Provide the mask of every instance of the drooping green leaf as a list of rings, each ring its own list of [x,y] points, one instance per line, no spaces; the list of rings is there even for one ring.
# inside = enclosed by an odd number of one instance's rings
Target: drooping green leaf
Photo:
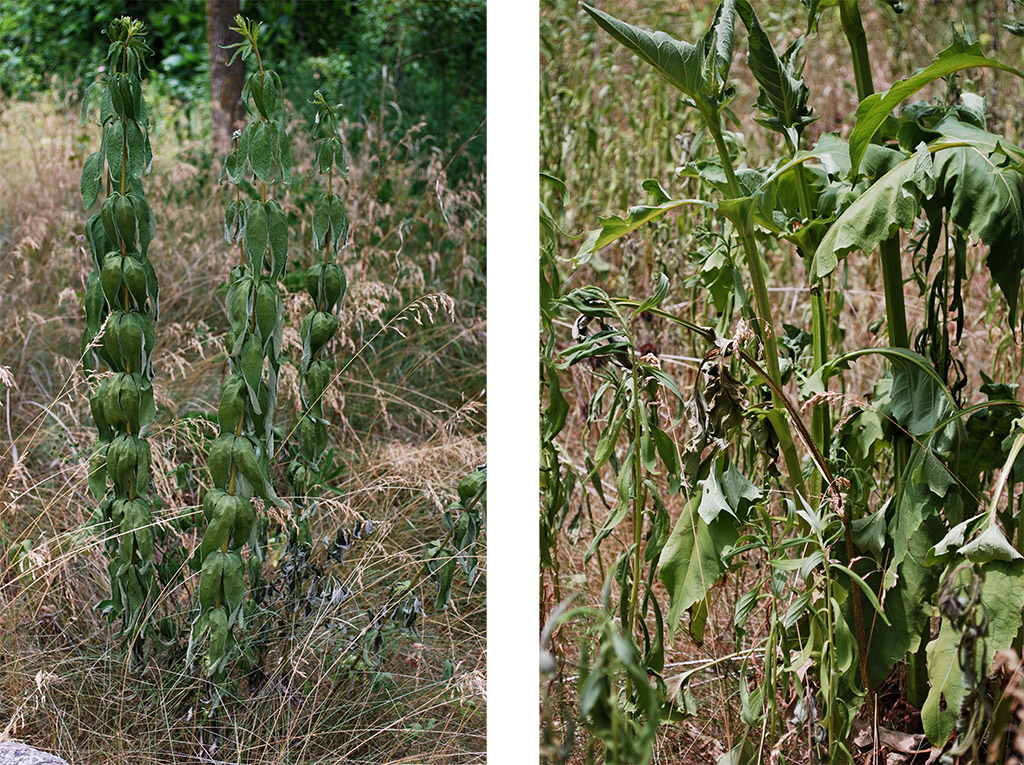
[[[282,179],[285,184],[290,184],[291,180],[291,175],[292,159],[290,149],[290,141],[285,127],[282,125],[277,129],[278,141],[278,149],[277,153],[280,163],[282,175]]]
[[[931,687],[921,712],[922,726],[932,745],[941,746],[947,742],[955,727],[962,700],[968,691],[963,682],[959,659],[959,636],[947,620],[943,619],[939,635],[928,644],[928,674]],[[983,658],[990,662],[996,651],[1011,646],[1021,626],[1021,610],[1024,605],[1024,561],[1017,560],[1013,562],[990,561],[982,565],[984,580],[981,590],[981,598],[988,620],[988,636],[984,641],[984,650],[979,650],[976,655],[975,676],[983,679],[988,670],[987,664],[982,664]]]
[[[242,349],[239,366],[249,392],[250,403],[256,413],[261,414],[257,394],[265,363],[262,345],[254,333],[248,337]]]
[[[871,552],[876,556],[881,557],[885,543],[885,535],[887,526],[885,517],[888,501],[876,511],[854,520],[851,525],[852,537],[857,548]]]
[[[941,569],[925,565],[925,555],[942,531],[943,525],[940,518],[932,516],[923,519],[910,539],[906,553],[898,570],[898,585],[884,594],[884,608],[890,624],[875,620],[870,632],[869,669],[873,684],[883,681],[895,663],[904,660],[907,654],[916,652],[920,644],[923,630],[935,611],[933,603]],[[871,578],[868,582],[873,585],[878,580]]]
[[[277,134],[272,123],[264,122],[257,122],[254,128],[248,150],[249,159],[255,175],[264,182],[269,182],[275,143],[277,143]]]
[[[313,226],[313,247],[318,250],[326,246],[326,239],[330,223],[330,196],[325,192],[318,195],[314,206],[314,210],[312,226]]]
[[[720,515],[710,526],[701,518],[698,509],[701,498],[695,495],[686,505],[662,552],[659,564],[659,575],[670,596],[668,622],[673,633],[678,626],[680,615],[699,601],[704,599],[712,586],[721,578],[727,567],[725,557],[739,537],[730,514]]]
[[[268,232],[269,244],[273,259],[273,269],[270,277],[275,281],[280,278],[286,268],[288,245],[288,230],[286,216],[277,200],[269,200],[264,204],[268,225]]]
[[[941,121],[935,128],[942,135],[935,143],[959,144],[935,152],[933,159],[936,182],[934,197],[924,203],[933,223],[939,220],[938,207],[946,209],[957,228],[967,236],[990,247],[986,264],[1008,303],[1011,328],[1015,324],[1024,258],[1024,175],[1021,164],[1024,152],[991,133],[951,116]]]
[[[98,151],[89,156],[84,163],[80,186],[84,209],[90,209],[95,202],[101,183],[104,159],[102,153]]]
[[[735,517],[736,513],[729,503],[719,482],[718,469],[715,464],[703,483],[698,511],[701,519],[708,524],[713,523],[718,517],[720,513],[725,512]]]
[[[859,348],[834,358],[822,368],[829,373],[855,359],[867,355],[881,355],[891,361],[893,366],[893,380],[890,392],[890,408],[893,418],[912,435],[919,436],[931,433],[956,410],[956,405],[952,394],[927,359],[914,351],[898,347]],[[963,429],[959,420],[954,425],[959,430]]]
[[[945,385],[932,373],[933,369],[924,358],[912,352],[885,354],[892,363],[893,381],[891,391],[891,413],[898,423],[914,436],[922,436],[930,433],[953,412],[951,397]],[[943,472],[947,481],[951,483],[948,473]]]
[[[331,246],[336,249],[340,247],[344,248],[347,243],[349,228],[349,220],[341,196],[337,194],[331,196],[330,213],[329,217],[331,230]]]
[[[1010,562],[1024,558],[1009,542],[997,523],[992,523],[980,534],[961,548],[959,552],[969,560],[978,563],[990,561],[1001,561]]]
[[[716,461],[709,473],[708,477],[703,483],[699,511],[701,518],[710,525],[715,521],[720,513],[724,511],[738,519],[742,517],[752,504],[761,498],[761,491],[748,480],[731,461],[724,460],[724,468],[720,468],[720,463]]]
[[[873,252],[881,242],[890,238],[901,229],[910,230],[920,210],[920,195],[930,196],[935,191],[935,180],[931,155],[927,147],[922,144],[913,155],[889,171],[851,204],[835,222],[819,245],[814,258],[816,275],[822,279],[835,269],[840,258],[855,250],[868,254]]]
[[[1024,78],[1024,71],[985,56],[977,42],[969,43],[961,34],[954,32],[954,42],[941,52],[932,64],[908,78],[897,81],[884,93],[867,96],[856,111],[856,123],[850,137],[850,156],[853,175],[857,173],[863,156],[875,134],[895,107],[904,100],[932,82],[964,69],[984,67],[999,69]]]
[[[253,267],[253,271],[257,273],[261,270],[263,258],[267,250],[269,239],[269,227],[266,209],[261,202],[254,200],[249,204],[245,222],[244,238],[246,253]]]

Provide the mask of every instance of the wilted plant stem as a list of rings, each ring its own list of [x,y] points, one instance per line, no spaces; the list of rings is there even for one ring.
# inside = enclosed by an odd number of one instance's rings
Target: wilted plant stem
[[[759,332],[764,344],[764,354],[768,375],[776,389],[781,388],[781,374],[778,361],[778,351],[774,331],[774,322],[765,279],[766,268],[749,226],[736,226],[748,265],[759,321]],[[796,493],[807,496],[799,459],[796,454],[791,433],[785,418],[779,418],[777,432],[793,488]],[[720,155],[732,199],[738,199],[743,196],[721,131],[720,116],[716,111],[706,121]],[[775,406],[782,408],[783,402],[774,394]]]

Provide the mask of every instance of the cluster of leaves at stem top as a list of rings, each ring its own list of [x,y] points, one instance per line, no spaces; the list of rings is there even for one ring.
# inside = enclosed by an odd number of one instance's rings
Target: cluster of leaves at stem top
[[[300,459],[291,462],[288,474],[294,490],[294,526],[291,541],[308,549],[311,544],[309,521],[316,504],[315,498],[328,441],[328,423],[323,414],[323,394],[335,379],[335,365],[327,355],[327,346],[338,332],[339,324],[337,314],[346,291],[346,279],[339,256],[348,242],[349,222],[341,195],[334,192],[335,170],[342,179],[347,177],[343,143],[339,131],[336,107],[330,106],[321,92],[316,90],[314,101],[317,107],[313,130],[320,135],[315,145],[315,170],[327,177],[327,190],[319,195],[314,206],[312,220],[314,263],[306,270],[305,287],[312,304],[301,324],[302,354],[300,368],[303,384],[302,394],[304,411],[299,423]]]
[[[562,295],[550,253],[542,252],[542,315],[549,332],[555,310],[574,314],[574,344],[543,368],[548,401],[542,428],[546,498],[541,535],[552,550],[557,526],[569,517],[556,440],[569,410],[556,373],[584,361],[599,380],[586,410],[603,432],[583,460],[596,497],[605,500],[600,471],[607,465],[616,475],[617,497],[585,556],[600,560],[602,542],[625,523],[630,544],[608,569],[603,611],[617,613],[621,628],[600,631],[598,657],[580,668],[581,711],[612,757],[623,750],[622,730],[632,731],[628,760],[642,762],[651,756],[654,726],[695,710],[688,684],[699,669],[664,678],[663,630],[676,631],[685,613],[694,638],[702,639],[711,589],[750,551],[763,555],[771,568],[735,606],[737,637],[760,602],[770,615],[762,686],[740,685],[743,723],[755,731],[730,755],[738,762],[754,756],[753,740],[782,736],[775,679],[793,689],[796,718],[820,761],[851,762],[850,737],[858,711],[896,664],[906,660],[906,698],[921,710],[924,730],[932,744],[957,752],[999,732],[986,727],[978,696],[990,657],[1016,640],[1024,604],[1024,527],[1012,487],[1023,480],[1024,423],[1015,387],[982,376],[985,401],[963,409],[964,364],[951,356],[962,325],[968,239],[987,246],[986,264],[1006,303],[1012,329],[1019,325],[1019,287],[1024,266],[1024,151],[987,130],[983,99],[965,92],[944,105],[913,103],[895,117],[895,108],[927,84],[967,68],[989,67],[1024,78],[1024,72],[989,58],[959,31],[933,64],[871,96],[869,74],[850,140],[826,133],[811,150],[800,147],[803,128],[813,119],[797,58],[802,40],[778,56],[747,0],[724,0],[705,36],[693,44],[638,28],[583,5],[600,26],[685,94],[711,135],[718,156],[698,158],[679,170],[710,198],[675,199],[653,178],[642,183],[654,201],[605,218],[585,238],[576,262],[672,210],[693,206],[709,230],[719,231],[735,297],[720,329],[737,314],[754,328],[733,342],[659,308],[670,288],[663,276],[646,301],[613,298],[593,286]],[[831,355],[828,339],[842,336],[827,301],[842,301],[842,280],[827,281],[845,257],[882,252],[890,348],[863,348]],[[728,81],[736,16],[748,28],[748,65],[760,88],[758,122],[785,137],[786,154],[765,168],[736,167],[721,120],[733,91]],[[646,309],[708,343],[692,396],[684,396],[654,360],[637,356],[628,320]],[[805,260],[813,332],[790,327],[777,345],[762,253],[764,240],[792,242]],[[881,355],[890,365],[871,398],[830,427],[828,382],[865,355]],[[936,591],[968,562],[978,578],[974,598],[985,612],[984,632],[935,599]],[[929,306],[914,350],[909,349],[903,295],[906,281],[919,284]],[[855,0],[838,4],[858,72],[870,69]],[[692,437],[680,454],[658,413],[670,399],[684,402]],[[649,686],[620,671],[639,660],[665,702],[659,706],[647,698]],[[899,252],[901,231],[911,235],[915,279],[903,280]],[[810,430],[782,385],[794,379],[812,414]],[[686,497],[673,529],[661,495],[666,491]],[[653,587],[656,574],[670,595],[664,620]],[[812,5],[808,28],[814,29],[825,3]],[[940,611],[946,620],[934,638],[928,625]],[[556,226],[545,208],[546,233],[553,238]],[[611,583],[617,583],[621,601],[611,604]],[[812,367],[801,355],[812,343]],[[994,480],[986,510],[981,499]]]
[[[89,465],[89,487],[100,503],[96,519],[104,531],[110,562],[111,597],[100,605],[111,620],[121,619],[121,634],[139,657],[146,652],[146,636],[155,634],[153,599],[157,589],[152,509],[158,505],[150,477],[151,452],[146,437],[155,417],[151,361],[158,310],[158,284],[147,250],[153,237],[153,216],[144,194],[142,179],[152,163],[147,112],[140,81],[145,59],[149,54],[143,23],[123,16],[111,22],[106,31],[110,39],[104,80],[91,85],[83,105],[83,123],[96,101],[102,134],[101,148],[86,159],[81,179],[81,194],[86,210],[94,206],[102,189],[105,193],[99,212],[88,218],[86,235],[95,268],[88,277],[85,300],[86,326],[83,338],[83,364],[93,385],[89,403],[100,438]],[[113,374],[99,377],[101,365]]]
[[[231,270],[227,299],[229,324],[227,343],[231,374],[224,380],[217,417],[221,433],[209,448],[209,465],[213,487],[204,497],[203,511],[207,526],[192,565],[200,569],[200,612],[192,626],[189,656],[208,639],[204,671],[216,683],[224,682],[235,645],[234,627],[242,626],[256,604],[246,597],[246,572],[252,590],[261,580],[267,522],[254,503],[254,496],[286,508],[272,484],[268,465],[274,450],[273,414],[275,410],[282,335],[282,305],[278,285],[286,266],[288,234],[285,214],[277,201],[267,198],[268,185],[290,182],[291,160],[279,76],[264,67],[258,47],[259,26],[237,15],[234,30],[244,38],[235,46],[245,61],[255,61],[256,69],[247,77],[242,93],[251,120],[236,137],[233,150],[224,160],[224,175],[237,191],[225,213],[224,233],[227,244],[238,247],[239,262]],[[243,198],[242,185],[250,186],[258,191],[258,198]],[[241,552],[248,543],[252,552],[245,561]]]

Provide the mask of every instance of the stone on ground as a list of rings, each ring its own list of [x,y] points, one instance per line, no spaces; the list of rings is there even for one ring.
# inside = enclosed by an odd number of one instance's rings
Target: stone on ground
[[[0,743],[0,765],[70,765],[65,760],[53,755],[33,748],[21,743],[9,741]]]

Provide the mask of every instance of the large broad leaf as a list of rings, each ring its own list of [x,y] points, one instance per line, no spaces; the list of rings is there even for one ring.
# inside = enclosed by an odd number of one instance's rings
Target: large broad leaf
[[[963,489],[962,493],[968,514],[975,512],[979,506],[983,495],[982,488],[983,477],[1001,467],[1008,453],[1001,446],[1012,430],[1012,424],[1022,405],[1013,399],[1015,386],[995,385],[982,374],[987,381],[980,389],[994,405],[972,414],[965,423],[966,439],[964,446],[958,453],[957,469]]]
[[[872,139],[887,117],[898,104],[933,81],[964,69],[980,67],[996,68],[1024,77],[1024,72],[1011,66],[986,57],[982,52],[979,43],[969,44],[965,38],[954,30],[954,43],[941,52],[931,65],[908,78],[895,83],[883,94],[874,94],[866,98],[857,109],[855,126],[850,138],[850,154],[853,175],[857,173],[862,158]]]
[[[945,383],[926,358],[914,351],[897,347],[877,347],[856,349],[836,357],[814,372],[805,384],[805,392],[816,392],[824,389],[822,380],[828,378],[836,368],[845,368],[850,362],[867,355],[879,355],[888,359],[893,364],[893,380],[889,393],[889,411],[895,421],[912,435],[923,436],[932,433],[956,410],[955,400]],[[957,420],[955,426],[960,437],[964,434],[962,421]]]
[[[744,517],[750,506],[761,499],[763,493],[741,473],[731,461],[724,457],[720,461],[716,461],[702,485],[701,497],[698,513],[707,524],[713,525],[721,512],[725,512],[737,519]]]
[[[722,91],[722,81],[727,73],[732,49],[732,25],[734,14],[732,0],[726,0],[716,16],[716,22],[706,37],[694,44],[678,40],[663,32],[651,32],[624,22],[585,4],[581,4],[583,9],[595,19],[599,25],[620,43],[652,67],[667,81],[691,98],[703,112],[718,107],[714,96]],[[709,55],[708,48],[709,44],[713,47]]]
[[[809,90],[803,81],[796,63],[796,55],[799,50],[799,42],[790,47],[782,59],[777,55],[767,34],[761,25],[751,4],[745,0],[737,2],[737,10],[748,30],[748,46],[747,63],[761,89],[757,107],[768,116],[757,121],[764,125],[788,135],[795,149],[797,135],[804,126],[813,121],[810,110],[806,107]]]
[[[891,557],[883,578],[883,589],[890,590],[900,581],[900,568],[907,557],[918,532],[927,519],[940,517],[942,506],[942,498],[929,491],[927,484],[918,480],[919,475],[921,450],[914,453],[894,504],[893,516],[889,524],[889,536],[892,541],[892,550]]]
[[[872,681],[875,685],[885,679],[893,665],[918,649],[924,628],[935,609],[932,603],[941,567],[926,567],[925,562],[927,552],[945,530],[938,516],[924,519],[910,539],[906,555],[899,568],[898,586],[884,595],[884,610],[891,624],[887,624],[881,619],[874,620],[869,635],[869,667]]]
[[[1024,257],[1024,174],[1020,173],[1024,152],[986,131],[949,115],[934,128],[942,134],[940,142],[966,144],[936,151],[933,157],[936,185],[935,195],[924,203],[932,223],[937,223],[936,211],[939,206],[947,210],[956,227],[975,240],[982,242],[990,248],[986,264],[1007,301],[1011,318],[1016,316]]]
[[[890,393],[890,412],[897,423],[913,436],[923,436],[932,432],[953,413],[954,405],[948,389],[923,357],[913,352],[904,349],[884,354],[892,363],[893,382]]]
[[[928,671],[931,688],[922,710],[922,725],[932,745],[943,746],[954,730],[961,702],[968,691],[964,685],[958,658],[959,636],[944,618],[940,633],[928,646]],[[978,650],[974,674],[982,681],[988,670],[988,664],[997,651],[1011,645],[1021,626],[1021,610],[1024,605],[1024,560],[1011,563],[991,561],[981,567],[985,578],[980,597],[987,613],[989,633],[984,642],[984,651]]]
[[[1009,542],[998,524],[993,523],[967,544],[960,548],[959,553],[974,562],[985,562],[995,560],[1010,562],[1024,558]]]
[[[726,570],[727,564],[724,558],[739,538],[733,520],[728,513],[719,516],[710,526],[701,518],[698,509],[700,498],[695,495],[686,505],[662,552],[659,564],[660,578],[670,595],[668,622],[672,631],[676,630],[682,612],[704,599],[712,586],[717,583]]]
[[[852,203],[833,225],[819,245],[815,255],[816,276],[824,278],[835,269],[840,258],[855,250],[867,253],[873,252],[881,242],[895,235],[899,229],[911,230],[920,209],[920,195],[930,196],[935,190],[934,168],[930,152],[923,144],[915,154],[889,171]]]
[[[990,247],[986,264],[1007,301],[1011,316],[1016,316],[1024,254],[1024,175],[1021,171],[1024,152],[976,126],[962,122],[952,115],[942,120],[934,129],[939,137],[885,174],[842,214],[819,245],[815,257],[816,272],[820,277],[832,272],[840,259],[853,250],[869,253],[900,228],[909,229],[922,205],[933,225],[941,225],[943,210],[961,232]]]

